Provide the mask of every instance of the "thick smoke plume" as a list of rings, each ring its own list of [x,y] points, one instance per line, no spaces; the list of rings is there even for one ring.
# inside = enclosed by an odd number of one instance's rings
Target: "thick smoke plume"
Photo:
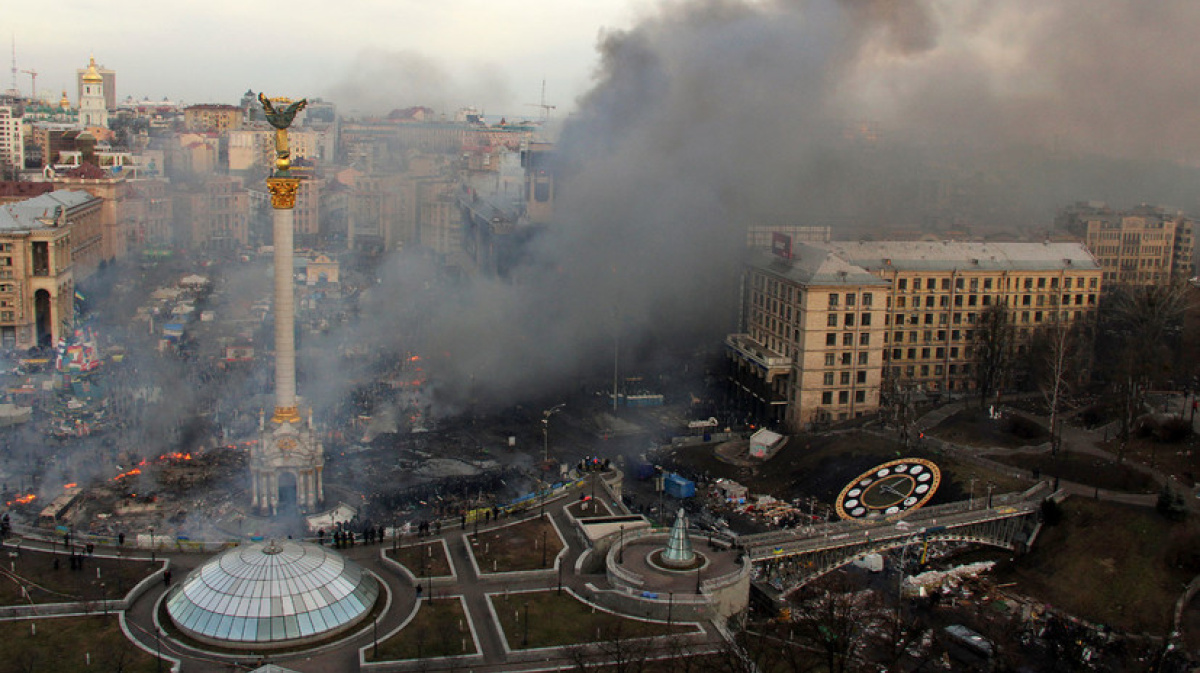
[[[1200,77],[1192,68],[1200,48],[1187,32],[1200,21],[1200,4],[1177,0],[1147,5],[1130,0],[982,1],[790,0],[759,2],[715,0],[669,4],[631,29],[602,35],[595,88],[582,99],[559,144],[561,179],[555,226],[535,240],[526,264],[513,275],[518,282],[474,281],[468,291],[429,302],[438,309],[422,328],[435,354],[435,379],[449,399],[502,402],[567,384],[612,363],[616,338],[630,358],[685,356],[694,345],[713,345],[731,328],[740,256],[748,224],[830,225],[836,238],[939,232],[1046,235],[1055,209],[1077,200],[1102,198],[1122,207],[1143,201],[1193,208],[1195,172],[1180,165],[1194,160],[1200,147],[1191,95]]]

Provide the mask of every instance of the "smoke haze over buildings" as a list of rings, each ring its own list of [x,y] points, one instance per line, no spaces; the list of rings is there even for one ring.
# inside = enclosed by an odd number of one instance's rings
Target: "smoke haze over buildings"
[[[746,224],[831,225],[836,237],[886,236],[888,230],[966,231],[971,235],[1047,232],[1055,209],[1079,199],[1105,199],[1118,205],[1147,201],[1192,208],[1195,172],[1180,165],[1198,156],[1197,114],[1190,102],[1199,47],[1183,33],[1200,20],[1200,4],[1172,0],[1149,7],[1129,0],[1066,0],[1062,2],[893,2],[881,0],[782,0],[771,2],[709,1],[667,4],[632,29],[601,36],[595,87],[581,100],[558,145],[562,169],[555,224],[537,239],[516,284],[475,279],[469,291],[439,302],[428,327],[436,378],[453,398],[502,401],[577,380],[581,373],[611,364],[617,331],[631,354],[679,355],[698,344],[712,345],[730,330]]]

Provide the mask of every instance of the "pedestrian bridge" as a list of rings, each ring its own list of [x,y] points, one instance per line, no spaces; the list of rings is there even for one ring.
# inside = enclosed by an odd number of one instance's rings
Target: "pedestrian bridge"
[[[977,543],[1023,552],[1032,544],[1041,526],[1041,503],[1055,494],[1046,481],[1022,492],[997,495],[990,499],[922,508],[911,512],[904,519],[874,523],[848,521],[739,537],[736,543],[758,568],[763,578],[789,590],[811,581],[864,555],[906,546],[915,542],[947,541]]]

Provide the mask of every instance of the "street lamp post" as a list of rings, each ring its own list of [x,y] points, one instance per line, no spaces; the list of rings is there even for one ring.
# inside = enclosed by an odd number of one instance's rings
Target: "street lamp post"
[[[544,568],[546,567],[547,559],[547,551],[546,546],[547,536],[547,532],[543,529],[542,536],[542,558],[541,567]]]
[[[623,563],[623,537],[624,525],[622,524],[619,529],[619,539],[618,548],[617,563]]]
[[[544,451],[543,464],[549,463],[548,446],[548,427],[550,417],[561,411],[565,404],[559,404],[549,409],[543,411],[543,417],[542,421],[543,429],[543,445]]]

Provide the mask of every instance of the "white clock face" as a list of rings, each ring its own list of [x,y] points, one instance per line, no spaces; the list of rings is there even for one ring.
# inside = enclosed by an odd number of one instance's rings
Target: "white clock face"
[[[920,458],[907,458],[890,461],[871,469],[849,483],[838,496],[836,503],[837,513],[844,519],[859,520],[899,518],[909,511],[922,506],[933,496],[940,482],[940,471],[936,464]]]

